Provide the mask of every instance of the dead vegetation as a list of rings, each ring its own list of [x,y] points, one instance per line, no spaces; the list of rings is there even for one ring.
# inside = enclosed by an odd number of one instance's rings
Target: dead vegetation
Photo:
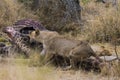
[[[111,7],[107,8],[104,6],[104,4],[95,3],[91,1],[90,3],[89,1],[89,4],[84,5],[82,14],[83,14],[84,17],[82,18],[85,18],[87,21],[86,25],[84,25],[85,29],[83,33],[90,42],[110,42],[114,40],[115,38],[119,39],[120,35],[119,37],[120,32],[119,29],[120,31],[119,27],[120,23],[119,16],[120,18],[119,12],[119,8],[118,11],[115,7]]]
[[[47,17],[43,14],[44,12],[43,10],[37,11],[33,14],[34,12],[24,6],[23,4],[19,3],[15,0],[1,0],[0,3],[0,28],[8,25],[12,25],[15,21],[20,19],[27,18],[37,19],[41,20],[44,25],[48,27],[53,29],[53,26],[51,25],[54,25],[55,29],[64,33],[71,36],[71,34],[77,35],[76,39],[77,38],[79,38],[83,35],[84,39],[94,43],[97,42],[111,42],[115,39],[119,39],[120,37],[120,26],[119,28],[120,23],[119,4],[118,6],[118,10],[111,6],[109,7],[105,7],[105,5],[101,3],[97,3],[93,2],[94,0],[88,1],[90,0],[81,0],[87,2],[82,2],[81,4],[83,8],[82,13],[82,18],[84,23],[82,23],[82,25],[75,23],[68,23],[70,24],[64,23],[66,24],[59,23],[59,19],[61,18],[57,18],[58,22],[56,22],[56,19],[51,20],[48,16],[54,15],[55,18],[56,16],[56,15],[61,17],[60,14],[50,13],[45,13],[48,14]],[[22,62],[21,60],[19,61],[14,60],[14,62],[12,62],[8,60],[7,63],[4,64],[0,63],[0,79],[3,80],[34,80],[32,79],[39,80],[65,80],[63,79],[80,80],[82,79],[87,80],[91,79],[94,80],[107,80],[105,79],[112,80],[119,80],[120,74],[120,65],[119,65],[116,63],[106,63],[106,65],[103,69],[102,67],[102,72],[98,75],[95,73],[91,71],[92,72],[85,72],[81,70],[75,71],[67,71],[65,72],[59,69],[58,67],[57,70],[53,69],[54,68],[53,65],[51,69],[51,67],[42,66],[44,62],[42,57],[36,54],[36,51],[30,58],[30,60],[26,61],[22,56]],[[110,52],[114,52],[114,48],[110,49],[109,48]],[[119,54],[120,50],[119,52],[120,47],[118,46],[117,48]],[[64,27],[65,28],[57,27],[60,26]],[[81,29],[80,27],[82,27],[82,31]],[[20,58],[20,55],[19,57],[16,58]],[[28,4],[30,3],[25,3]],[[72,31],[73,29],[73,33]]]
[[[56,68],[52,66],[53,67],[46,65],[48,66],[36,67],[35,66],[33,67],[34,66],[30,67],[31,66],[27,65],[29,62],[29,60],[23,59],[15,59],[9,60],[11,59],[7,59],[5,60],[4,58],[4,63],[0,63],[0,79],[3,80],[65,80],[63,79],[70,80],[82,80],[80,79],[88,80],[92,79],[93,80],[119,80],[119,77],[116,75],[120,75],[118,73],[112,72],[117,70],[116,68],[116,70],[113,68],[108,68],[101,73],[102,74],[97,74],[91,71],[92,72],[86,72],[81,70],[75,71],[74,70],[64,71],[59,68],[56,69]],[[107,74],[112,74],[111,73],[115,76],[109,75]],[[108,72],[109,70],[109,73]]]
[[[17,20],[27,18],[34,18],[35,19],[36,18],[37,19],[35,15],[31,14],[33,13],[28,10],[26,12],[26,10],[23,4],[18,3],[17,0],[1,0],[0,3],[0,16],[1,14],[0,19],[0,28],[3,27],[10,25],[11,25]]]

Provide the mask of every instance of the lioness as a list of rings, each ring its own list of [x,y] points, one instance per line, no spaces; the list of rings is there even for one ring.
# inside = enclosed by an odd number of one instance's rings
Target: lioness
[[[109,50],[108,50],[103,46],[101,46],[101,53],[100,51],[99,56],[111,56],[112,55]]]
[[[43,44],[43,49],[42,53],[46,55],[46,59],[47,58],[54,55],[59,55],[63,57],[66,57],[70,59],[70,64],[69,68],[73,68],[75,67],[74,63],[75,65],[76,60],[79,61],[85,60],[86,59],[90,57],[90,56],[94,56],[96,59],[100,59],[99,58],[95,53],[87,42],[78,40],[68,39],[61,36],[56,32],[43,31],[39,31],[39,35],[36,36],[36,39],[38,36],[40,41],[41,40]],[[48,35],[50,36],[47,36]]]
[[[60,36],[59,33],[58,33],[55,31],[43,30],[45,31],[34,30],[36,31],[32,31],[30,34],[30,37],[36,39],[38,41],[44,42],[42,41],[44,40],[48,40],[56,36]],[[39,36],[39,34],[40,34],[40,35]]]

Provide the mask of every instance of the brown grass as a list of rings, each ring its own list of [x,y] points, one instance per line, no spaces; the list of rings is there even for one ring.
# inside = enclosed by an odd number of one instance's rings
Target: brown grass
[[[6,26],[11,25],[17,20],[24,18],[36,18],[36,16],[31,13],[33,12],[29,12],[31,11],[25,9],[25,7],[21,4],[16,1],[18,0],[1,0],[0,3],[0,28]]]
[[[4,58],[4,63],[0,63],[0,80],[119,80],[119,77],[115,75],[116,76],[106,75],[102,75],[91,72],[85,72],[81,70],[75,71],[73,70],[63,71],[59,68],[55,69],[56,68],[49,66],[35,67],[31,67],[28,65],[23,63],[25,62],[23,61],[27,62],[25,61],[29,62],[28,60],[24,59],[7,59],[5,60]],[[110,69],[109,72],[111,72]]]
[[[87,22],[84,26],[85,28],[83,32],[83,33],[89,41],[94,42],[109,42],[115,39],[116,37],[117,39],[120,38],[119,33],[120,35],[120,26],[119,28],[120,22],[120,16],[119,11],[120,13],[119,7],[117,11],[116,8],[111,6],[112,7],[106,8],[104,4],[96,3],[91,1],[91,2],[88,3],[90,4],[84,5],[84,8],[82,14],[83,14],[83,18],[87,20]]]
[[[76,71],[72,70],[68,71],[63,71],[59,68],[55,69],[55,67],[51,66],[41,66],[42,64],[42,59],[39,55],[35,53],[27,60],[22,58],[22,59],[17,58],[15,59],[0,60],[0,80],[119,80],[120,76],[120,66],[115,63],[112,67],[108,65],[103,68],[101,74],[97,74],[93,72],[85,72],[81,70]],[[82,38],[84,38],[90,41],[91,42],[106,42],[114,40],[114,38],[120,38],[120,26],[119,28],[120,22],[120,13],[119,15],[120,10],[116,11],[114,8],[110,7],[111,8],[106,8],[104,4],[98,3],[96,3],[92,1],[93,2],[89,2],[86,4],[81,3],[83,7],[82,16],[84,17],[81,17],[85,20],[85,24],[81,27],[83,27],[83,31],[77,29],[80,29],[75,27],[80,25],[76,24],[77,23],[72,23],[68,25],[66,23],[64,30],[70,30],[68,29],[75,30],[74,34],[80,35],[80,37],[79,36],[76,38],[80,38],[82,35]],[[23,4],[16,2],[16,0],[0,0],[0,28],[8,25],[12,25],[16,20],[24,18],[32,18],[37,19],[35,14],[34,16],[33,13],[33,12],[26,9]],[[47,16],[45,19],[45,15],[41,13],[37,12],[39,17],[41,21],[43,19],[48,22],[44,22],[45,25],[53,25],[54,23],[55,22],[49,23],[50,19],[49,20]],[[59,19],[58,17],[58,22],[53,26],[57,25],[60,26],[64,27],[64,25],[63,24],[59,24]],[[69,36],[71,37],[72,32],[70,32],[65,36]],[[82,32],[76,32],[76,30],[80,31]],[[118,49],[119,51],[120,47],[118,47]],[[59,30],[60,27],[57,29]],[[58,14],[57,14],[58,16],[60,15]]]

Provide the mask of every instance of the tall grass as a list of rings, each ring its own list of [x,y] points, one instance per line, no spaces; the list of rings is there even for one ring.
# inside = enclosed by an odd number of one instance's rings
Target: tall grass
[[[2,64],[1,62],[0,65],[0,80],[119,80],[119,76],[116,76],[120,74],[116,73],[113,75],[109,75],[109,76],[105,74],[103,75],[98,75],[92,72],[85,72],[80,70],[76,71],[71,70],[67,71],[60,71],[62,70],[58,68],[57,70],[54,68],[49,66],[35,67],[31,67],[27,65],[28,64],[23,65],[25,60],[26,59],[19,60],[13,59],[12,61],[10,60],[6,60],[6,62]],[[108,68],[106,71],[110,73],[111,73],[111,67],[108,71]],[[23,64],[21,64],[22,62]]]
[[[104,4],[100,3],[97,3],[93,0],[82,0],[81,3],[82,8],[83,6],[82,13],[82,19],[86,20],[85,21],[84,24],[81,20],[81,24],[83,24],[84,25],[77,24],[79,23],[71,22],[66,23],[58,21],[61,20],[62,16],[61,16],[64,11],[64,8],[62,7],[60,7],[61,10],[57,9],[60,11],[55,11],[55,13],[50,12],[52,11],[50,10],[55,8],[56,7],[50,4],[49,2],[48,6],[50,6],[49,8],[45,6],[43,7],[41,7],[37,10],[33,12],[33,11],[28,8],[27,8],[22,4],[17,2],[17,0],[1,0],[0,3],[0,27],[6,26],[8,25],[12,25],[16,20],[24,18],[32,18],[41,20],[42,23],[51,30],[56,30],[63,33],[67,33],[72,35],[76,35],[79,34],[83,36],[83,34],[85,38],[91,42],[109,42],[113,40],[115,39],[113,38],[120,38],[120,31],[119,27],[120,23],[120,16],[119,11],[120,13],[119,7],[117,11],[116,8],[112,7],[106,8]],[[26,4],[32,4],[31,1],[33,0],[28,1],[18,0],[25,3]],[[53,3],[58,3],[55,1],[53,1]],[[32,13],[36,13],[35,15]],[[27,6],[28,7],[31,5]],[[88,4],[85,4],[86,3]]]
[[[109,42],[115,40],[113,39],[117,39],[120,38],[120,26],[119,28],[120,22],[120,13],[119,15],[120,10],[118,10],[114,7],[112,7],[106,8],[103,4],[99,4],[92,2],[90,2],[90,3],[84,6],[84,8],[83,15],[85,19],[86,17],[87,22],[84,26],[85,28],[83,32],[83,33],[89,41],[94,42]]]
[[[31,13],[33,12],[29,12],[31,11],[25,9],[25,7],[21,4],[16,1],[18,0],[0,0],[0,27],[3,27],[8,25],[12,25],[16,20],[24,18],[36,18],[36,16]]]
[[[0,28],[8,25],[12,25],[16,20],[24,18],[33,18],[38,19],[35,17],[39,16],[40,21],[41,20],[44,19],[44,24],[47,25],[53,25],[58,24],[64,28],[61,29],[61,28],[57,26],[58,30],[61,30],[64,29],[64,31],[71,29],[71,32],[73,29],[75,34],[81,33],[80,35],[84,36],[86,39],[92,42],[108,42],[114,40],[114,38],[120,39],[120,26],[119,28],[120,22],[120,13],[119,15],[120,10],[116,11],[116,9],[112,7],[108,8],[105,7],[104,4],[98,3],[93,2],[93,0],[92,1],[86,0],[85,1],[84,3],[80,3],[83,5],[82,18],[86,21],[82,27],[84,28],[79,32],[77,33],[76,31],[80,28],[76,26],[80,26],[79,24],[73,23],[65,24],[66,27],[64,27],[64,24],[59,24],[59,19],[62,17],[58,18],[57,19],[58,20],[56,23],[56,19],[52,22],[50,23],[48,22],[52,19],[50,19],[44,15],[44,11],[40,13],[40,11],[36,12],[38,15],[33,15],[32,11],[29,11],[27,7],[26,9],[23,4],[17,2],[17,0],[0,0]],[[92,72],[87,73],[86,71],[84,75],[84,72],[80,70],[73,72],[68,71],[64,72],[60,70],[54,71],[56,70],[50,67],[42,66],[44,62],[42,57],[38,54],[34,52],[28,60],[23,59],[19,60],[16,60],[12,62],[10,61],[7,62],[7,65],[5,62],[4,64],[0,63],[0,80],[55,80],[63,80],[67,79],[76,80],[90,80],[88,79],[97,80],[119,80],[120,72],[120,66],[116,64],[105,66],[105,68],[103,68],[101,74],[102,74],[102,78],[100,75],[96,75]],[[51,15],[48,12],[47,14],[49,14],[46,16],[50,16],[53,15],[56,17],[56,15],[51,13]],[[60,14],[61,13],[56,14],[59,16]],[[52,26],[49,27],[52,28]],[[111,71],[108,70],[112,69],[111,70]],[[85,0],[81,0],[83,1]],[[56,77],[57,75],[57,79]]]

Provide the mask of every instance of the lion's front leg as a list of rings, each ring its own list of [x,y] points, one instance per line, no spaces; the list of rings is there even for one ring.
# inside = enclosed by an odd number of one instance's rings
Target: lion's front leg
[[[40,54],[43,55],[45,55],[46,54],[46,50],[44,49],[43,49]]]
[[[46,53],[44,57],[44,61],[45,65],[47,65],[51,63],[52,61],[53,63],[53,57],[54,55],[50,53]]]
[[[41,55],[45,55],[47,51],[47,48],[45,44],[43,44],[43,48],[41,52]]]

